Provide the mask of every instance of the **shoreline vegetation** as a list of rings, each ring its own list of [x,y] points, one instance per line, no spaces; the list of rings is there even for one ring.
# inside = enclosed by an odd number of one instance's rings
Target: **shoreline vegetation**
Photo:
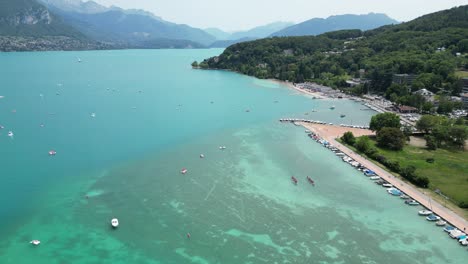
[[[461,230],[468,228],[467,215],[466,210],[459,208],[455,208],[452,206],[447,206],[447,203],[441,203],[439,198],[432,200],[433,195],[429,194],[423,189],[418,188],[388,171],[378,164],[360,155],[337,140],[339,138],[347,131],[351,131],[357,135],[363,136],[376,135],[372,130],[341,127],[332,125],[320,124],[314,124],[306,122],[296,122],[300,125],[324,139],[347,155],[367,168],[375,172],[380,177],[411,197],[425,207],[431,209],[435,213],[457,228]]]
[[[395,25],[384,26],[373,30],[364,31],[356,30],[345,30],[330,32],[315,36],[285,37],[281,38],[275,37],[240,43],[227,47],[221,55],[205,59],[198,64],[202,68],[226,69],[262,79],[276,79],[293,83],[311,83],[343,90],[348,94],[358,95],[375,94],[409,111],[416,112],[448,114],[454,110],[463,108],[461,94],[463,93],[461,77],[468,75],[468,4],[423,16],[411,21]]]

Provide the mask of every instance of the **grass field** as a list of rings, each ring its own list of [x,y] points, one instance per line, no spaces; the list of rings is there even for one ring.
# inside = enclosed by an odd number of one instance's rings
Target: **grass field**
[[[438,189],[456,203],[463,202],[468,205],[468,151],[462,151],[439,149],[433,151],[429,151],[424,148],[406,145],[402,151],[389,151],[375,146],[375,141],[370,141],[378,150],[378,151],[388,159],[398,161],[401,167],[405,167],[409,165],[416,167],[416,173],[421,176],[425,176],[429,178],[430,182],[430,188],[434,190]],[[429,164],[426,160],[433,157],[434,162]]]
[[[459,71],[455,72],[455,74],[456,76],[461,78],[468,77],[468,71]]]

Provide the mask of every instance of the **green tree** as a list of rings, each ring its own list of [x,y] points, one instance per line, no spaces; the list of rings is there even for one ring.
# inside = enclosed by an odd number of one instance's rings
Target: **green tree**
[[[356,149],[364,153],[366,153],[370,148],[371,147],[370,140],[367,136],[363,136],[358,138],[355,144]]]
[[[437,148],[437,143],[435,137],[430,135],[425,135],[424,139],[426,140],[426,147],[430,150],[436,150]]]
[[[441,119],[439,117],[431,115],[424,115],[417,121],[416,126],[416,128],[420,131],[427,133],[429,133],[439,124],[440,124]]]
[[[348,131],[349,132],[345,132],[341,138],[341,140],[342,140],[347,144],[353,146],[355,144],[356,140],[356,139],[352,132]]]
[[[455,106],[453,102],[452,102],[446,98],[441,98],[440,102],[439,100],[439,105],[437,109],[437,113],[442,114],[446,114],[450,113],[454,110]]]
[[[468,138],[468,127],[459,125],[457,125],[450,127],[450,129],[448,131],[448,135],[451,139],[454,145],[458,146],[459,148],[463,148],[465,145],[465,143]]]
[[[393,128],[400,128],[401,126],[400,121],[400,117],[397,115],[393,113],[385,112],[387,113],[382,113],[375,115],[371,118],[371,121],[369,126],[372,131],[377,131],[377,134],[382,128],[386,127]]]
[[[406,140],[406,136],[404,134],[400,129],[392,127],[383,127],[377,134],[377,142],[380,147],[398,151],[403,149]]]

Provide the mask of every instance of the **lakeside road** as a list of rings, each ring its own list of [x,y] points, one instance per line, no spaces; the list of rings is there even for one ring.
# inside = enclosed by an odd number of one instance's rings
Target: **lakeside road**
[[[443,219],[464,232],[468,231],[468,221],[459,215],[429,197],[415,187],[394,176],[371,161],[364,157],[356,153],[336,140],[338,138],[342,136],[345,132],[350,131],[356,136],[371,135],[375,134],[371,130],[342,127],[330,125],[314,124],[302,122],[296,122],[329,142],[334,146],[350,157],[364,166],[378,174],[380,177],[388,182],[417,201],[422,205],[428,208]]]

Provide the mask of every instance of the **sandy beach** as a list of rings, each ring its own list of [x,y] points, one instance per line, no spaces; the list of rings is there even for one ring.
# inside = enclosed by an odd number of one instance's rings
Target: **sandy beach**
[[[273,82],[274,82],[287,86],[287,87],[303,94],[310,95],[308,96],[314,97],[318,99],[326,99],[329,98],[320,93],[314,92],[304,89],[299,88],[294,85],[290,82],[281,81],[276,79],[268,79]]]
[[[465,232],[468,228],[468,221],[459,215],[435,201],[417,189],[417,188],[394,176],[371,161],[348,148],[337,141],[336,139],[342,136],[345,132],[350,131],[356,136],[371,135],[375,134],[372,131],[364,129],[359,129],[335,126],[331,125],[312,124],[310,123],[299,122],[302,126],[318,135],[328,141],[347,155],[360,163],[369,169],[374,171],[383,179],[387,181],[414,199],[427,208],[431,208],[433,212],[457,228]]]

